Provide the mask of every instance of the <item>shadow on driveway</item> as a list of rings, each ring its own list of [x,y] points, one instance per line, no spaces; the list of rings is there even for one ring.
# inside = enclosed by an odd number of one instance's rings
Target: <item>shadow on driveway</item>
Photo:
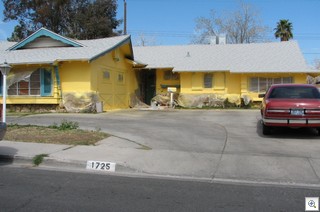
[[[13,148],[10,147],[0,146],[0,166],[12,164],[14,160],[14,157],[17,152],[17,150]]]
[[[260,137],[267,138],[272,138],[291,139],[319,139],[320,137],[318,134],[318,130],[311,128],[295,128],[279,127],[273,128],[270,135],[263,135],[262,130],[262,126],[261,119],[257,121],[257,133]]]

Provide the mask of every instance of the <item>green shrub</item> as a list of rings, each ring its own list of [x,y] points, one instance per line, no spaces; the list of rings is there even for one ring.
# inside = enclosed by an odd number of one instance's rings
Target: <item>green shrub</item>
[[[36,155],[33,159],[33,164],[36,166],[40,165],[43,161],[44,157],[48,157],[48,155],[46,154],[39,154],[41,155]]]
[[[49,126],[51,128],[60,130],[64,131],[67,130],[71,130],[78,129],[79,127],[79,126],[78,122],[74,122],[65,120],[63,120],[59,126],[55,123],[53,125]]]

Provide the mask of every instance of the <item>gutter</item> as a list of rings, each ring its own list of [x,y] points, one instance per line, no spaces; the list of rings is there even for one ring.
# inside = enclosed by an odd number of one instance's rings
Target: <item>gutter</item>
[[[138,61],[130,60],[132,59],[125,58],[125,61],[133,66],[133,68],[144,68],[148,65],[143,63],[142,63]]]

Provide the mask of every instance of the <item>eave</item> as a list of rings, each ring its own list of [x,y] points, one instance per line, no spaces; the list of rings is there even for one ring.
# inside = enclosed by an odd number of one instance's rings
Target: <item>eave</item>
[[[80,43],[62,36],[58,34],[48,30],[44,28],[42,28],[40,29],[29,36],[25,39],[20,42],[17,43],[8,49],[8,51],[17,50],[23,47],[29,43],[42,36],[46,36],[51,38],[55,40],[61,41],[63,43],[70,45],[74,47],[82,47],[84,46]]]
[[[130,35],[122,41],[108,49],[94,56],[89,59],[89,62],[91,62],[107,54],[116,49],[121,47],[122,46],[126,44],[130,44],[130,54],[128,55],[126,55],[126,57],[132,60],[134,59],[133,54],[133,52],[131,42],[131,37]]]

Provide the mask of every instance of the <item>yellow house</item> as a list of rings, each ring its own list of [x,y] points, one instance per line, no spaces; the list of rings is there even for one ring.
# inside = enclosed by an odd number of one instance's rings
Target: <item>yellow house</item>
[[[265,92],[271,84],[280,83],[305,83],[308,76],[316,76],[317,71],[308,68],[298,45],[295,41],[275,43],[241,44],[209,45],[161,46],[132,47],[130,36],[122,36],[91,40],[75,40],[64,37],[46,29],[41,28],[24,40],[18,43],[10,42],[0,42],[0,63],[7,62],[12,68],[7,78],[8,95],[7,99],[8,109],[18,111],[45,111],[62,109],[69,112],[91,112],[134,107],[141,101],[149,105],[157,97],[168,97],[168,87],[175,87],[177,92],[175,96],[179,105],[186,107],[216,106],[227,100],[238,105],[252,101],[261,101],[257,94]],[[2,75],[0,75],[0,83],[2,92]]]
[[[214,106],[227,99],[230,102],[240,105],[242,100],[246,105],[251,101],[261,101],[257,94],[264,93],[271,84],[282,83],[305,83],[308,76],[314,76],[319,72],[309,68],[306,64],[297,42],[295,41],[288,42],[245,44],[205,45],[161,46],[134,47],[134,51],[135,59],[142,61],[149,65],[139,70],[146,72],[153,76],[154,86],[154,93],[165,95],[166,91],[166,87],[176,87],[179,94],[178,102],[181,106],[190,107]]]
[[[7,78],[8,97],[7,99],[8,109],[19,111],[28,110],[47,111],[62,108],[70,112],[102,110],[107,110],[119,108],[128,108],[130,103],[130,97],[137,91],[138,87],[135,74],[133,67],[144,67],[145,65],[134,62],[131,40],[130,36],[123,36],[92,40],[74,40],[66,38],[44,28],[41,28],[26,39],[18,43],[8,42],[0,42],[0,61],[9,63],[12,68]],[[0,81],[2,88],[2,74]]]

